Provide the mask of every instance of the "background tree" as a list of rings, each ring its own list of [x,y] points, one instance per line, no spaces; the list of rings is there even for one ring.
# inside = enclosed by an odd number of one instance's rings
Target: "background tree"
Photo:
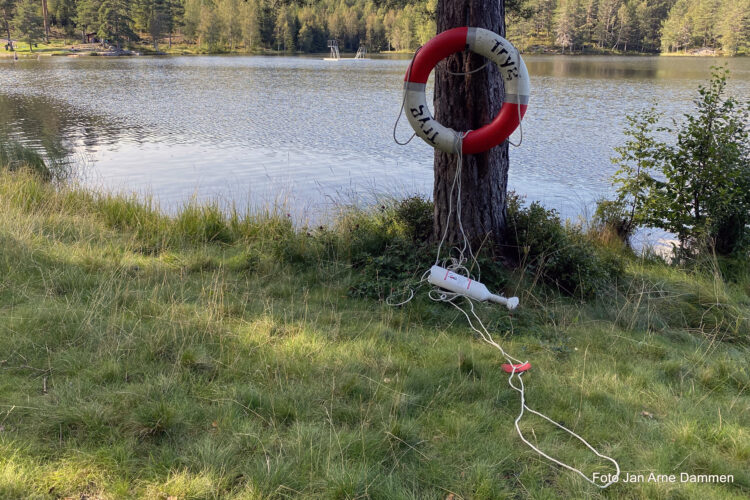
[[[621,4],[621,0],[599,0],[596,24],[596,31],[597,45],[601,48],[608,47],[613,43],[615,36],[615,31],[617,24],[617,13]]]
[[[137,29],[147,32],[151,38],[154,50],[158,50],[158,41],[168,32],[170,24],[169,18],[171,14],[167,0],[138,0],[133,17]]]
[[[49,16],[48,5],[47,0],[42,0],[42,12],[44,32],[45,40],[49,43],[50,26],[49,28]]]
[[[243,44],[247,50],[262,47],[288,50],[325,51],[327,39],[337,39],[343,50],[354,51],[364,42],[372,51],[392,49],[411,52],[436,34],[437,0],[88,0],[38,0],[43,8],[48,5],[48,26],[60,28],[67,34],[98,32],[102,24],[100,9],[106,9],[108,19],[122,18],[111,14],[126,11],[125,21],[118,29],[121,41],[135,38],[135,33],[147,33],[151,39],[160,39],[168,35],[171,45],[173,33],[180,32],[187,43],[201,42],[212,50],[235,50]],[[688,50],[704,47],[720,50],[729,55],[750,53],[750,0],[505,0],[509,23],[508,38],[522,50],[535,46],[566,51],[609,50],[634,50],[646,52]],[[19,0],[0,0],[0,30],[12,33],[12,15],[8,13]],[[113,12],[111,4],[120,5]]]
[[[170,49],[172,46],[172,39],[175,32],[182,24],[182,19],[184,12],[184,5],[182,0],[164,0],[165,7],[167,15],[166,20],[166,30],[168,37],[168,44]]]
[[[579,30],[582,23],[581,20],[582,9],[580,0],[561,0],[555,13],[555,24],[556,43],[563,48],[563,53],[569,46],[573,51],[579,42]]]
[[[200,0],[185,0],[184,6],[184,10],[182,18],[183,29],[183,33],[186,38],[191,41],[196,41],[198,37],[198,28],[200,24],[202,1]]]
[[[627,51],[628,43],[630,42],[633,31],[634,6],[632,2],[623,2],[617,12],[617,22],[616,39],[613,48],[623,47],[623,50]]]
[[[295,20],[289,8],[282,6],[277,15],[274,32],[277,50],[287,51],[292,50],[296,47],[295,40],[295,33],[296,31]]]
[[[199,44],[208,46],[209,49],[216,49],[219,45],[223,28],[220,18],[212,7],[207,5],[203,5],[200,12],[200,21],[198,27]]]
[[[75,32],[76,0],[49,0],[49,11],[52,24],[62,28],[67,36],[72,36]]]
[[[131,3],[127,0],[102,0],[98,12],[98,29],[97,34],[102,41],[114,42],[119,50],[125,41],[133,40],[137,38],[132,28],[133,22],[131,15]]]
[[[735,55],[743,45],[747,45],[750,40],[750,0],[737,0],[735,1],[725,1],[721,6],[719,18],[717,22],[717,32],[723,52],[729,55]]]
[[[484,58],[469,52],[453,54],[436,68],[434,106],[436,119],[443,124],[456,130],[477,129],[491,121],[498,112],[504,95],[503,81],[500,71],[494,64],[490,64],[482,71],[469,75],[452,75],[447,72],[447,68],[454,72],[469,71],[484,65]],[[501,242],[506,224],[507,177],[509,167],[508,142],[483,153],[464,157],[462,171],[461,216],[464,230],[474,245],[489,236],[496,244]],[[436,21],[438,32],[461,26],[481,27],[505,36],[505,0],[438,0]],[[435,204],[434,235],[441,235],[448,223],[448,239],[453,242],[461,241],[455,210],[451,220],[447,220],[451,186],[457,165],[455,155],[436,150],[434,160],[434,200]]]
[[[240,5],[240,12],[239,19],[241,24],[242,38],[245,49],[249,51],[259,46],[261,42],[261,38],[259,16],[259,7],[257,1],[250,0]]]
[[[75,23],[81,31],[82,37],[82,41],[86,43],[86,33],[92,31],[97,31],[99,26],[99,15],[98,11],[99,7],[99,2],[94,0],[79,0],[76,6],[76,12]]]
[[[224,38],[230,49],[234,50],[236,46],[242,39],[242,21],[239,15],[239,4],[241,0],[219,0],[217,7],[223,28]]]
[[[13,17],[15,5],[15,0],[0,0],[0,11],[2,11],[3,17],[3,27],[7,36],[8,44],[8,49],[12,51],[14,48],[13,46],[10,28],[10,24]]]
[[[21,0],[17,5],[13,24],[15,28],[21,36],[29,45],[30,51],[33,52],[33,44],[44,36],[43,21],[41,13],[41,6],[37,0]]]

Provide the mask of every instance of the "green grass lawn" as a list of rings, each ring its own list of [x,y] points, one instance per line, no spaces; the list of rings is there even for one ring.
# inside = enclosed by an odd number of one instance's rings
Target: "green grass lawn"
[[[51,39],[49,43],[45,43],[42,41],[38,41],[32,52],[28,42],[21,40],[14,40],[14,50],[20,55],[31,55],[63,53],[69,50],[70,46],[78,42],[60,39]],[[12,52],[6,51],[0,46],[0,54],[12,57]]]
[[[625,257],[623,283],[586,301],[567,298],[540,284],[528,273],[505,271],[505,291],[521,297],[521,307],[512,315],[498,306],[481,305],[477,311],[510,352],[534,365],[525,378],[529,405],[568,426],[619,462],[624,472],[647,474],[733,474],[730,484],[616,484],[604,492],[537,456],[518,439],[512,424],[520,406],[517,393],[508,388],[499,353],[475,338],[456,309],[426,300],[424,288],[410,305],[395,310],[373,299],[353,297],[350,288],[362,271],[351,265],[354,242],[366,240],[364,219],[378,215],[355,214],[356,226],[341,222],[329,229],[295,231],[283,213],[225,217],[216,207],[190,205],[171,218],[132,199],[58,187],[22,173],[0,175],[0,440],[0,497],[5,498],[441,498],[513,498],[744,499],[750,496],[750,352],[747,347],[750,306],[750,281],[744,277],[731,285],[709,271],[681,271],[652,258]],[[612,471],[608,464],[540,419],[528,415],[521,425],[526,435],[543,450],[590,473]]]

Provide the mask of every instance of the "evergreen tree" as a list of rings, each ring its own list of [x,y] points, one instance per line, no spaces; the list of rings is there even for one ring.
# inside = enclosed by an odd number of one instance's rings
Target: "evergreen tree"
[[[139,12],[137,17],[138,23],[140,29],[148,32],[151,38],[154,49],[158,51],[158,40],[164,36],[169,31],[170,21],[170,12],[167,0],[140,0]]]
[[[275,20],[274,11],[270,3],[270,0],[258,0],[258,15],[261,39],[261,44],[265,47],[272,47],[274,43]]]
[[[729,55],[734,55],[743,47],[747,49],[750,45],[750,0],[725,0],[721,8],[718,22],[717,23],[717,32],[723,52]]]
[[[599,47],[607,47],[612,44],[616,35],[615,32],[617,24],[617,15],[621,4],[621,0],[599,0],[596,24],[596,31],[597,43]]]
[[[3,27],[7,36],[7,49],[12,51],[13,47],[12,38],[10,28],[10,24],[13,17],[14,10],[15,6],[15,0],[0,0],[0,10],[3,16]]]
[[[663,24],[661,43],[663,51],[669,52],[682,50],[690,46],[692,38],[693,28],[689,14],[689,0],[679,0],[670,11],[669,15]]]
[[[617,49],[621,45],[626,52],[633,33],[633,22],[635,15],[633,2],[622,3],[617,13],[617,20],[616,39],[613,48]]]
[[[29,45],[30,51],[33,52],[33,44],[44,36],[43,19],[41,12],[41,6],[39,2],[35,0],[22,0],[17,3],[15,16],[13,22],[15,28],[21,36]]]
[[[130,4],[127,0],[102,0],[98,12],[98,29],[97,34],[103,42],[114,43],[119,50],[124,42],[137,39],[137,37],[132,29],[133,21],[131,17]]]
[[[555,25],[556,43],[561,46],[564,52],[566,48],[570,48],[570,50],[574,50],[579,43],[580,26],[581,18],[581,7],[580,0],[561,0],[555,15]]]
[[[182,0],[163,0],[164,2],[166,14],[166,24],[165,28],[169,38],[169,47],[172,48],[172,37],[174,33],[182,24],[182,20],[184,13],[184,5]]]
[[[82,33],[82,41],[86,43],[86,32],[97,31],[99,27],[99,16],[98,11],[100,2],[95,0],[78,0],[76,8],[76,12],[75,23]]]
[[[198,26],[200,25],[201,11],[201,0],[185,0],[184,7],[184,11],[182,20],[183,24],[183,34],[188,40],[193,41],[197,40],[198,36]]]
[[[295,21],[288,7],[282,6],[279,10],[276,20],[275,31],[274,31],[277,49],[287,51],[294,50],[295,46],[296,28]]]
[[[72,36],[75,31],[76,3],[77,4],[76,0],[49,0],[49,10],[53,25],[64,28],[63,29],[67,35]]]
[[[283,50],[324,51],[327,39],[337,39],[344,50],[356,50],[361,43],[371,50],[412,50],[428,41],[436,33],[435,14],[438,0],[102,0],[36,0],[42,8],[47,3],[50,25],[61,28],[70,36],[77,30],[83,35],[93,32],[119,45],[124,41],[137,39],[136,33],[146,33],[158,50],[158,41],[168,35],[171,47],[173,33],[180,32],[186,41],[199,42],[213,50],[267,47]],[[704,46],[719,49],[730,55],[750,52],[750,0],[505,0],[509,31],[508,38],[521,48],[535,44],[555,46],[566,52],[596,46],[602,49],[635,50],[648,52],[685,50]],[[0,0],[0,29],[10,38],[17,0]]]

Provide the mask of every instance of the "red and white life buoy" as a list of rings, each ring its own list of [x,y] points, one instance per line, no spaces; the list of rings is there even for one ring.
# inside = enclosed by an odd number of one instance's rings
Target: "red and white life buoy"
[[[483,152],[504,142],[518,126],[527,109],[530,90],[529,76],[525,65],[517,50],[508,41],[491,31],[480,28],[459,27],[445,31],[433,38],[418,51],[409,67],[405,80],[405,107],[408,120],[416,134],[432,146],[443,151],[453,153],[474,154]],[[499,67],[504,78],[505,96],[501,110],[492,122],[476,130],[471,131],[460,141],[460,133],[439,123],[432,115],[427,105],[425,94],[426,83],[431,72],[438,62],[456,52],[462,51],[466,48],[489,59]],[[460,152],[458,144],[462,144]]]

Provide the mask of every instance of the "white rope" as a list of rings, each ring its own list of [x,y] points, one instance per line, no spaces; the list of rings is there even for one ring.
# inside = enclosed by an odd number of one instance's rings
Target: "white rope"
[[[448,74],[456,76],[462,76],[472,74],[478,72],[482,70],[489,65],[490,61],[488,60],[483,65],[476,69],[466,72],[451,72],[450,70],[446,69],[445,70]]]
[[[620,469],[618,462],[612,458],[601,453],[578,434],[543,414],[526,405],[525,388],[522,377],[525,372],[516,372],[516,365],[525,364],[505,351],[501,345],[495,341],[475,311],[473,302],[469,297],[442,289],[434,286],[428,293],[430,299],[437,302],[447,302],[461,312],[466,318],[470,328],[486,343],[499,350],[512,369],[508,381],[509,386],[520,395],[520,411],[513,424],[520,439],[539,455],[556,464],[577,474],[591,484],[602,490],[619,481]],[[578,469],[550,456],[526,439],[521,430],[519,424],[526,411],[540,417],[576,438],[597,456],[611,462],[616,470],[615,476],[609,476],[609,481],[605,484],[599,484]],[[474,279],[466,265],[467,259],[465,255],[467,248],[472,261],[479,274],[479,263],[474,255],[463,228],[461,217],[461,175],[463,163],[462,146],[463,139],[468,132],[460,133],[456,171],[449,195],[448,212],[442,236],[438,246],[435,265],[439,265],[441,249],[446,239],[453,209],[453,193],[457,188],[456,217],[463,241],[461,248],[454,247],[459,251],[458,258],[449,256],[443,262],[443,267],[458,274]],[[458,297],[464,297],[470,307],[471,316],[455,302]],[[391,295],[386,299],[386,303],[394,306],[403,305],[411,301],[416,293],[410,288],[410,296],[404,301],[395,304],[391,303]],[[426,281],[426,277],[430,270],[426,270],[419,282],[418,289]],[[514,383],[514,376],[518,381],[519,386]],[[472,316],[479,327],[475,326]],[[519,105],[519,123],[521,117]]]
[[[403,113],[404,108],[407,95],[406,91],[406,87],[404,87],[403,96],[401,105],[399,113],[393,127],[393,138],[395,142],[399,145],[403,146],[409,144],[416,135],[415,131],[407,141],[402,143],[397,139],[396,134],[397,126]],[[409,82],[413,64],[416,56],[422,47],[420,45],[416,50],[409,65],[407,73],[406,82]]]
[[[510,137],[507,138],[509,144],[517,148],[520,147],[523,141],[523,126],[521,112],[521,106],[520,101],[517,105],[518,116],[519,126],[518,124],[520,136],[518,144],[513,143],[510,139]],[[517,56],[517,60],[520,64],[521,59],[520,57],[520,53],[517,48],[514,47]]]

